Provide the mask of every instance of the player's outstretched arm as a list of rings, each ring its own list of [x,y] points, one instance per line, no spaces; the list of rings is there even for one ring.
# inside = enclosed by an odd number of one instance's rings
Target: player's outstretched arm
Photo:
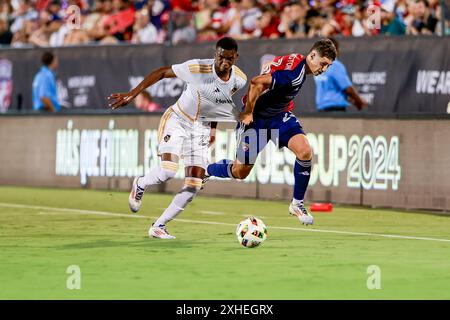
[[[247,99],[244,110],[240,115],[240,121],[246,125],[249,125],[253,120],[253,111],[257,100],[260,95],[268,88],[269,88],[272,82],[272,78],[271,74],[260,75],[255,77],[251,80],[247,95]]]
[[[109,105],[112,109],[116,109],[124,106],[131,102],[136,96],[150,86],[162,79],[167,78],[172,78],[177,77],[170,66],[168,67],[162,67],[155,70],[151,72],[133,89],[129,92],[125,93],[113,93],[108,97]]]

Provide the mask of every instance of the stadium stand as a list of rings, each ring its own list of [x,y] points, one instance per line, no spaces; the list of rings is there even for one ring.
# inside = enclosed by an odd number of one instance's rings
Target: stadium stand
[[[89,44],[140,43],[167,43],[171,44],[212,41],[225,35],[234,37],[240,40],[260,38],[305,38],[335,36],[352,37],[387,35],[444,35],[450,33],[450,29],[448,5],[442,0],[318,0],[287,1],[283,0],[202,0],[198,1],[176,0],[65,0],[61,1],[49,0],[0,0],[0,45],[16,47],[38,47]],[[371,14],[378,9],[381,15],[381,28],[370,28]]]

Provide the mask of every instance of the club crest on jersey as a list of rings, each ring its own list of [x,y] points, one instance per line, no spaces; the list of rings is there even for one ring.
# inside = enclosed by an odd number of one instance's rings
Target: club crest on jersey
[[[170,140],[171,136],[169,135],[167,135],[163,138],[165,142],[168,142]]]
[[[231,95],[233,95],[238,89],[239,88],[235,87],[231,90]]]

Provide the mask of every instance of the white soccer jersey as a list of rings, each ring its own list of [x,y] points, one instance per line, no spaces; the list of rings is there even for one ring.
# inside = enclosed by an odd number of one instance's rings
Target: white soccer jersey
[[[185,89],[179,99],[171,108],[180,116],[192,122],[198,121],[203,122],[223,122],[238,121],[240,110],[234,103],[232,99],[233,94],[245,86],[247,77],[237,66],[233,66],[229,81],[224,81],[219,78],[215,71],[214,64],[214,59],[193,59],[180,64],[172,65],[172,69],[176,76],[181,79],[186,83]]]

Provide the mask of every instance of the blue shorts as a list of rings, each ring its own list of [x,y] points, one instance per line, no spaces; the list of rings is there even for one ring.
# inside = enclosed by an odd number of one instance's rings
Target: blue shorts
[[[297,134],[305,134],[299,121],[292,112],[284,112],[274,117],[265,119],[263,118],[254,118],[252,123],[248,126],[239,123],[236,130],[237,132],[236,157],[241,163],[248,164],[254,164],[258,155],[264,148],[271,139],[278,148],[287,147],[290,139]]]

